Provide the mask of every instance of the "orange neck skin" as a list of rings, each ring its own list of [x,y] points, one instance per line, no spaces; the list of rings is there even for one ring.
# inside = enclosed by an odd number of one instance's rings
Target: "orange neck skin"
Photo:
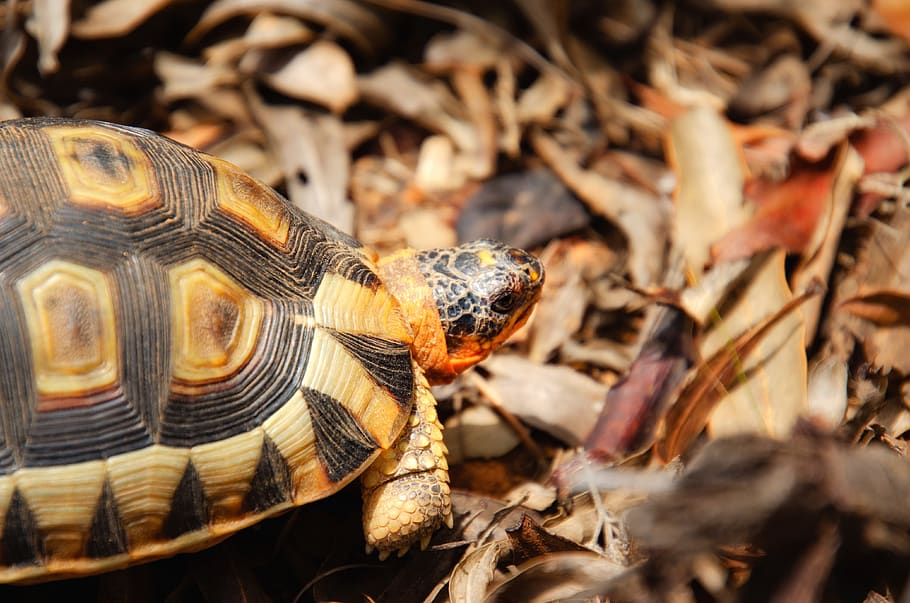
[[[450,359],[446,343],[446,339],[439,316],[437,306],[431,290],[419,267],[414,250],[405,249],[380,260],[378,267],[383,282],[398,301],[413,333],[412,352],[416,361],[423,369],[428,380],[432,384],[449,383],[461,372],[485,357],[487,354],[469,363],[459,361],[454,362]]]

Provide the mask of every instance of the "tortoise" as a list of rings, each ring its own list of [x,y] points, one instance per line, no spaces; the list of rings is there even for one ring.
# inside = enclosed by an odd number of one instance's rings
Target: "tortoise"
[[[61,118],[35,118],[0,122],[0,360],[5,368],[0,377],[0,582],[30,582],[97,573],[209,546],[240,529],[299,505],[329,496],[361,476],[365,544],[383,557],[426,542],[437,528],[452,521],[445,450],[430,384],[445,382],[482,359],[525,322],[540,294],[544,276],[541,263],[529,253],[487,239],[445,249],[400,251],[382,260],[353,238],[299,209],[231,164],[148,131],[109,123]]]

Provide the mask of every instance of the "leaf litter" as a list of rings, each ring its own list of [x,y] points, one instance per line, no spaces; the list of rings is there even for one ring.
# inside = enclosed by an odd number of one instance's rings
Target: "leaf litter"
[[[475,237],[494,237],[535,250],[547,266],[548,280],[539,309],[502,354],[436,391],[452,456],[456,528],[438,532],[427,551],[380,563],[362,552],[356,487],[250,529],[209,550],[84,580],[1,590],[6,600],[94,599],[296,601],[905,601],[910,595],[910,474],[907,440],[910,429],[910,302],[908,162],[910,155],[910,12],[903,2],[740,0],[492,3],[403,0],[19,1],[1,4],[0,120],[26,115],[67,115],[145,126],[236,163],[301,206],[384,253],[409,245],[425,248]]]

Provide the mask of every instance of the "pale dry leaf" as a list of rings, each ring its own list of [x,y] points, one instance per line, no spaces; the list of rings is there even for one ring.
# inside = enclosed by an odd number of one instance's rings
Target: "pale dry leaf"
[[[746,272],[752,265],[751,259],[740,259],[721,263],[713,266],[694,284],[683,289],[680,295],[679,302],[688,315],[700,324],[704,324],[708,317],[712,315],[720,301],[730,295]]]
[[[808,125],[800,132],[795,149],[803,157],[812,162],[822,161],[829,153],[831,149],[842,142],[854,131],[873,127],[876,123],[874,116],[863,116],[852,113],[815,122]]]
[[[510,549],[508,541],[496,540],[486,544],[466,555],[453,569],[449,582],[449,599],[454,602],[461,603],[482,603],[487,600],[486,595],[489,586],[493,580],[496,568],[503,556],[507,554]]]
[[[471,139],[474,146],[461,147],[461,154],[455,157],[454,165],[457,171],[477,180],[484,180],[492,176],[496,166],[499,132],[493,101],[480,73],[469,69],[455,71],[452,76],[452,82],[465,108],[475,136]]]
[[[422,191],[428,193],[432,193],[455,190],[464,184],[464,175],[457,172],[454,165],[455,150],[450,138],[440,135],[433,135],[428,137],[421,143],[414,180],[414,185]]]
[[[301,51],[280,49],[272,50],[255,50],[248,53],[240,63],[241,71],[257,75],[272,88],[288,96],[322,105],[339,114],[343,112],[357,100],[358,91],[354,64],[348,54],[338,45],[331,41],[319,40]]]
[[[531,141],[535,151],[571,190],[595,212],[614,222],[628,237],[630,248],[629,271],[634,284],[642,287],[658,283],[663,271],[663,259],[668,233],[669,207],[659,198],[638,187],[582,168],[578,154],[560,145],[555,139],[539,130],[531,132]]]
[[[793,289],[799,291],[807,288],[812,281],[829,282],[840,247],[841,236],[853,201],[857,183],[862,175],[864,167],[863,159],[852,146],[845,145],[840,152],[834,167],[835,173],[834,181],[823,216],[818,222],[814,233],[791,279]],[[821,295],[802,305],[800,309],[806,328],[807,342],[813,342],[821,317],[824,300]]]
[[[320,24],[331,32],[351,41],[362,51],[371,54],[388,43],[389,31],[381,16],[373,9],[353,0],[217,0],[208,7],[188,37],[190,41],[197,40],[207,32],[231,18],[242,15],[254,16],[265,12],[269,12],[292,16]]]
[[[902,315],[907,307],[907,299],[910,295],[910,255],[907,248],[910,243],[910,209],[899,205],[887,224],[876,220],[868,221],[868,238],[853,267],[839,285],[832,302],[833,316],[833,332],[847,334],[850,339],[861,343],[873,368],[888,370],[894,368],[905,374],[910,373],[910,357],[906,352],[910,343],[910,324]],[[867,319],[878,315],[893,318],[890,322],[879,324]]]
[[[39,69],[42,74],[47,74],[55,72],[59,69],[58,53],[65,42],[70,28],[70,0],[34,0],[32,4],[32,11],[26,22],[26,30],[37,40],[39,47]]]
[[[224,65],[236,62],[248,51],[256,49],[271,49],[303,44],[311,41],[315,35],[313,31],[296,18],[263,13],[256,16],[252,21],[243,36],[238,38],[231,38],[208,48],[204,50],[203,55],[209,65]]]
[[[203,150],[217,156],[237,166],[244,172],[273,187],[282,182],[284,174],[280,163],[272,153],[262,145],[261,136],[255,136],[249,132],[239,132]]]
[[[155,72],[164,85],[161,91],[162,98],[166,103],[189,98],[200,99],[207,96],[215,94],[217,90],[223,87],[236,87],[240,80],[238,74],[232,69],[225,67],[213,67],[185,57],[171,53],[162,51],[155,55],[154,66]]]
[[[565,79],[557,75],[549,73],[543,73],[536,79],[532,85],[522,92],[519,98],[517,108],[517,118],[520,124],[546,124],[553,120],[558,111],[565,107],[570,97],[571,89]]]
[[[796,421],[807,410],[807,362],[805,350],[805,329],[801,316],[795,312],[780,321],[745,358],[738,359],[742,374],[741,381],[715,408],[709,423],[709,430],[714,437],[743,433],[757,433],[779,438],[788,436]],[[785,252],[780,250],[772,253],[765,263],[737,293],[737,298],[719,309],[721,319],[702,339],[700,351],[702,357],[710,357],[734,338],[780,309],[793,296],[786,281]]]
[[[494,45],[491,39],[479,36],[475,32],[465,29],[457,29],[456,31],[437,34],[427,44],[424,50],[424,67],[433,72],[444,72],[459,69],[469,68],[482,71],[493,68],[503,56],[503,49]]]
[[[749,215],[743,206],[743,190],[744,176],[739,157],[739,152],[727,122],[711,108],[695,108],[672,120],[665,143],[669,162],[677,174],[676,209],[673,225],[673,243],[684,255],[687,270],[699,280],[710,257],[710,246],[733,228],[744,223]]]
[[[443,432],[445,444],[449,451],[447,459],[450,464],[457,464],[463,460],[477,458],[485,459],[501,457],[516,447],[520,442],[514,431],[499,415],[487,406],[470,406],[447,420]]]
[[[847,408],[848,400],[847,384],[848,378],[848,368],[846,362],[833,355],[829,355],[813,362],[808,374],[807,397],[807,410],[814,420],[821,422],[823,428],[833,430],[842,424]]]
[[[334,115],[310,113],[300,106],[268,106],[251,93],[250,102],[257,119],[263,126],[284,170],[289,198],[294,204],[349,234],[353,232],[353,205],[347,201],[347,187],[350,170],[350,155],[345,145],[344,131],[340,121]]]
[[[407,246],[414,249],[428,249],[436,247],[453,246],[457,244],[457,238],[454,230],[451,225],[451,221],[446,218],[444,209],[439,210],[418,208],[404,213],[399,220],[399,227],[405,237]]]
[[[127,34],[135,29],[153,15],[177,0],[105,0],[89,7],[84,16],[72,24],[73,36],[85,39],[94,39],[119,37]]]
[[[473,150],[481,146],[477,140],[478,134],[472,125],[466,121],[460,102],[443,87],[421,77],[405,64],[392,62],[368,74],[360,76],[358,80],[361,95],[364,100],[413,121],[431,131],[444,134],[450,138],[459,150]]]
[[[504,409],[535,428],[545,431],[571,445],[576,445],[585,438],[596,420],[609,388],[585,375],[564,366],[540,365],[515,355],[499,354],[490,357],[481,366],[492,374],[487,385],[495,392]]]
[[[583,281],[581,259],[578,254],[564,244],[553,242],[545,255],[548,259],[545,265],[547,272],[547,283],[534,314],[530,347],[528,354],[529,359],[542,364],[557,350],[574,336],[580,330],[589,302],[589,292]]]

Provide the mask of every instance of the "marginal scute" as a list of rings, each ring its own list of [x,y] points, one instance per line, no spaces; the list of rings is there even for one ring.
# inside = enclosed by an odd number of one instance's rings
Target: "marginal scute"
[[[273,443],[280,454],[286,461],[291,473],[291,485],[295,504],[300,504],[320,497],[331,491],[334,486],[329,480],[319,463],[316,450],[316,441],[311,417],[302,393],[298,391],[290,400],[263,423],[263,430]]]
[[[173,497],[189,462],[189,449],[153,445],[148,448],[115,456],[107,460],[107,471],[119,513],[129,542],[134,546],[160,537],[163,523],[171,509]]]
[[[93,400],[88,394],[112,387],[118,379],[118,349],[113,297],[106,275],[100,271],[62,260],[52,260],[21,279],[17,285],[30,337],[33,366],[39,398],[38,412],[89,405]]]
[[[18,489],[13,492],[11,500],[4,517],[3,537],[0,541],[0,549],[4,564],[9,566],[36,565],[43,564],[45,554],[43,546],[43,540],[36,523],[34,515],[27,502]]]
[[[240,369],[254,351],[263,315],[263,302],[214,265],[203,259],[196,258],[171,268],[169,274],[171,297],[173,378],[186,384],[207,383],[224,380]]]
[[[277,247],[283,247],[287,244],[291,218],[285,202],[269,188],[257,182],[227,162],[210,156],[209,160],[215,171],[218,208],[241,222]]]
[[[211,510],[201,480],[193,462],[190,461],[187,466],[174,494],[170,511],[162,526],[162,537],[167,538],[173,538],[205,528],[209,522]]]
[[[17,487],[34,516],[38,528],[45,534],[44,549],[48,558],[61,559],[79,558],[83,553],[85,542],[90,529],[97,505],[102,493],[105,476],[105,462],[98,460],[65,466],[29,469],[22,469],[16,476]]]
[[[196,446],[191,449],[191,458],[212,508],[212,516],[215,521],[236,516],[241,511],[244,500],[250,488],[250,484],[258,464],[263,442],[263,429],[255,430],[222,440]]]
[[[258,463],[244,505],[244,510],[250,512],[261,512],[278,505],[287,503],[292,500],[292,487],[290,470],[286,461],[269,435],[264,435]]]
[[[128,215],[139,215],[161,205],[153,175],[154,171],[149,159],[130,138],[98,128],[58,126],[50,126],[45,129],[59,158],[61,173],[70,193],[70,201],[74,204],[97,208],[109,208]]]
[[[87,540],[85,554],[93,558],[103,558],[127,552],[128,548],[128,541],[116,503],[111,486],[109,481],[105,481],[100,498],[97,505]]]

